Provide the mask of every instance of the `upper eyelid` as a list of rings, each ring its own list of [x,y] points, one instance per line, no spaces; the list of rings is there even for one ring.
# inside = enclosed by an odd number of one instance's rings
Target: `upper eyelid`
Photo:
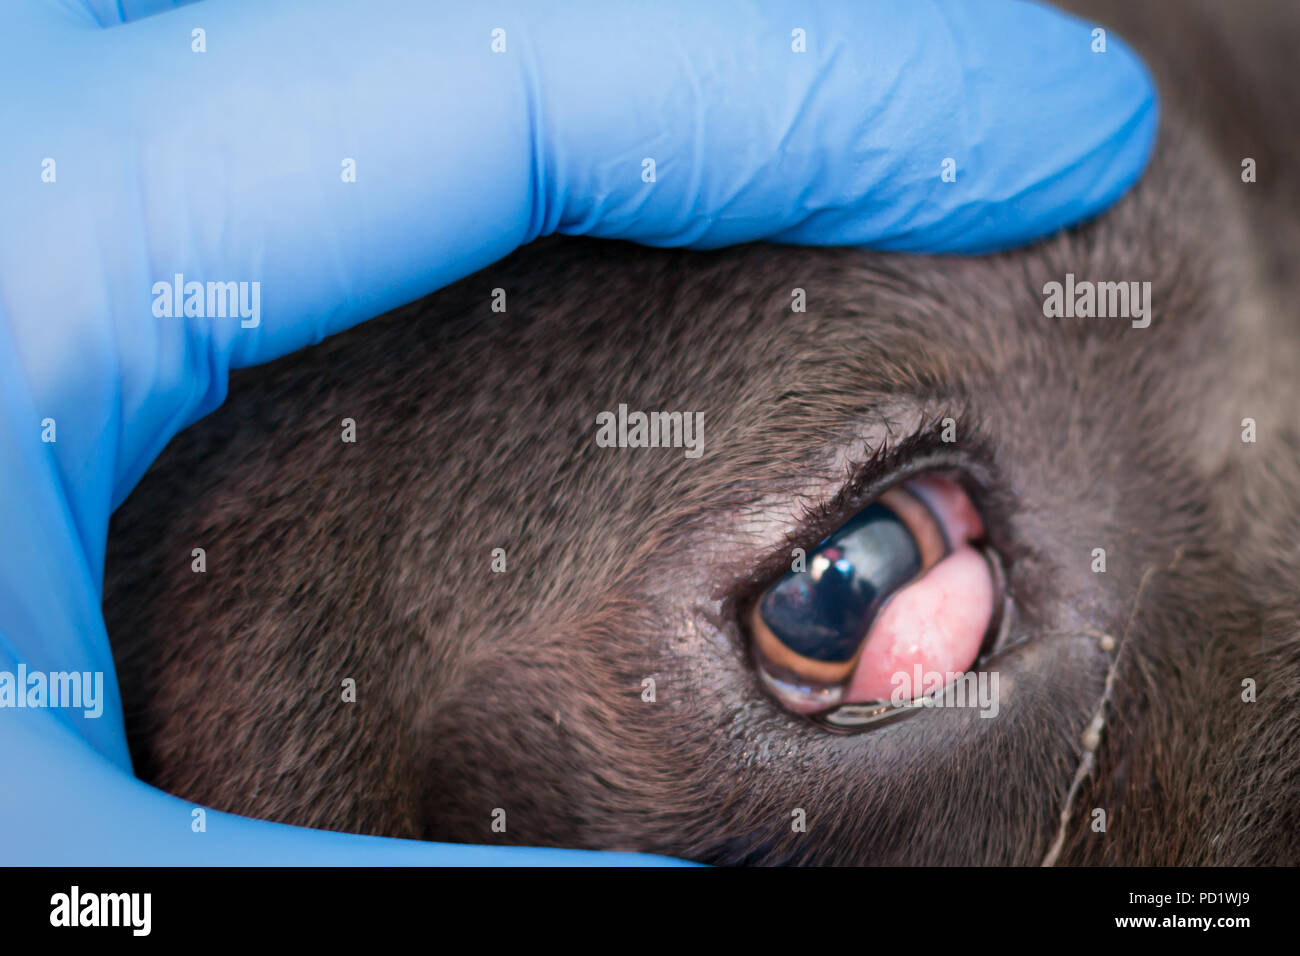
[[[810,555],[822,541],[888,489],[925,472],[942,468],[954,468],[983,488],[989,479],[992,458],[978,421],[967,412],[944,411],[916,416],[910,430],[901,436],[885,423],[876,435],[857,440],[864,453],[858,458],[841,458],[845,475],[832,489],[824,478],[822,489],[790,494],[779,501],[770,499],[757,505],[753,533],[761,539],[759,545],[743,548],[748,556],[741,561],[731,582],[723,587],[719,596],[739,603],[749,602],[788,570],[795,547]],[[955,431],[956,442],[942,440],[947,429]],[[792,499],[802,499],[797,509],[790,509]]]
[[[950,414],[926,419],[907,435],[867,451],[863,460],[852,466],[851,474],[834,494],[807,507],[800,523],[804,527],[800,539],[820,533],[812,545],[818,543],[887,490],[927,471],[946,466],[970,471],[987,461],[987,451],[982,441],[976,439],[978,432],[967,415]],[[956,441],[948,442],[943,439],[947,419],[952,419]]]

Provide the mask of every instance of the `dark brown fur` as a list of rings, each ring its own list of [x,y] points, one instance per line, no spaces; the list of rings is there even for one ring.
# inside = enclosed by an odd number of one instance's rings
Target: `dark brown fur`
[[[1300,31],[1259,5],[1118,5],[1101,15],[1144,52],[1162,82],[1164,117],[1158,153],[1140,187],[1099,220],[1026,250],[973,260],[755,246],[702,255],[568,239],[539,243],[449,289],[274,365],[235,376],[226,406],[175,440],[113,520],[105,598],[137,773],[166,790],[220,809],[302,825],[424,839],[647,850],[718,863],[1038,863],[1048,854],[1082,756],[1080,738],[1106,696],[1100,761],[1070,804],[1061,863],[1300,863],[1300,334],[1293,271],[1300,213],[1293,48]],[[1001,658],[1002,713],[989,721],[968,710],[923,711],[860,736],[833,736],[783,712],[757,687],[735,610],[793,543],[809,545],[902,470],[936,461],[967,468],[1010,579],[1017,644]],[[1041,286],[1069,271],[1083,278],[1151,281],[1155,318],[1146,330],[1117,319],[1044,319]],[[704,412],[705,453],[596,448],[594,414],[617,406]],[[963,425],[953,450],[919,453],[906,433],[950,414]],[[1259,183],[1240,183],[1241,157],[1259,160]],[[508,290],[508,314],[489,310],[492,288]],[[792,288],[807,289],[808,313],[791,313]],[[1242,418],[1257,419],[1258,443],[1241,443]],[[207,549],[207,574],[189,570],[193,547]],[[356,419],[357,443],[339,441],[343,417]],[[1107,573],[1089,570],[1094,547],[1107,549]],[[494,547],[507,549],[508,571],[489,571]],[[1108,811],[1106,833],[1091,831],[1092,808]],[[1258,682],[1258,702],[1241,701],[1244,677]],[[357,703],[340,700],[345,677],[357,680]],[[491,831],[493,809],[507,810],[507,833]],[[791,832],[793,809],[806,810],[808,832]],[[656,679],[657,702],[642,702],[643,678]],[[848,463],[867,464],[848,489]]]

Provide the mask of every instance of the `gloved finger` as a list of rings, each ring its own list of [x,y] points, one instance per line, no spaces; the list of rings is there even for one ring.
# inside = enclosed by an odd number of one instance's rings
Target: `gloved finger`
[[[68,71],[44,91],[46,113],[61,119],[19,129],[24,157],[64,154],[57,191],[25,172],[15,200],[29,234],[0,241],[0,276],[17,317],[60,315],[72,307],[110,322],[123,377],[113,500],[120,500],[171,434],[220,403],[228,369],[271,359],[460,278],[541,234],[557,231],[702,247],[759,238],[945,251],[981,250],[1028,239],[1103,208],[1137,177],[1150,147],[1155,116],[1153,89],[1138,59],[1112,36],[1104,54],[1093,53],[1088,24],[1024,3],[781,4],[712,8],[677,0],[652,11],[580,0],[545,9],[520,0],[487,10],[418,0],[269,0],[255,5],[209,0],[77,39]],[[56,404],[62,382],[45,360],[67,328],[20,329],[41,404]],[[244,321],[182,315],[185,282],[241,284],[242,301],[217,288]],[[18,283],[14,279],[50,269],[41,249],[65,248],[59,283]],[[12,51],[31,71],[36,53]],[[944,181],[949,158],[957,179]]]
[[[69,30],[60,48],[43,43],[54,20],[33,18],[30,31],[0,30],[0,77],[24,96],[0,100],[8,148],[0,157],[8,229],[0,233],[0,323],[7,323],[3,443],[7,456],[2,524],[22,532],[6,546],[0,612],[17,658],[42,657],[75,668],[86,652],[111,661],[101,622],[94,628],[106,517],[172,433],[222,400],[228,368],[271,358],[450,281],[545,231],[583,232],[661,243],[707,245],[758,237],[971,251],[1028,238],[1103,207],[1139,174],[1154,128],[1154,95],[1140,65],[1112,37],[1105,55],[1092,54],[1086,26],[1028,6],[979,7],[978,22],[967,24],[968,8],[943,4],[847,10],[776,8],[744,21],[738,12],[669,8],[630,27],[603,7],[567,6],[550,17],[498,10],[493,17],[386,0],[356,15],[339,0],[302,7],[287,0],[249,9],[213,1],[110,30]],[[174,277],[257,286],[257,321],[158,312],[157,284]],[[107,744],[95,749],[116,759],[125,750],[116,706]],[[61,423],[59,444],[34,444],[43,414]],[[68,531],[52,549],[42,527]],[[939,172],[950,157],[958,174],[950,183]],[[0,10],[7,23],[30,4]]]
[[[100,26],[108,27],[140,19],[183,6],[199,2],[201,0],[74,0],[89,12]]]

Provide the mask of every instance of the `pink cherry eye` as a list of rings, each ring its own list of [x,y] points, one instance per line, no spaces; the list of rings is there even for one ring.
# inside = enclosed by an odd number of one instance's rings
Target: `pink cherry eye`
[[[1002,598],[995,569],[983,549],[984,525],[965,492],[950,476],[933,472],[890,489],[817,546],[808,556],[806,570],[789,572],[759,597],[747,616],[758,670],[766,686],[786,708],[800,714],[820,715],[848,705],[882,704],[922,696],[921,687],[912,688],[916,675],[957,675],[974,667],[995,623]]]

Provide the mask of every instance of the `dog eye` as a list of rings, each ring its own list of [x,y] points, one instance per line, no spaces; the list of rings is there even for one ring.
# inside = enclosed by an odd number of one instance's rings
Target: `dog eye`
[[[757,669],[765,685],[785,707],[799,714],[817,714],[845,705],[897,700],[900,686],[910,687],[916,673],[955,675],[971,670],[993,628],[1001,599],[997,566],[982,546],[984,528],[978,513],[961,487],[947,475],[928,474],[888,490],[820,544],[807,556],[806,567],[791,571],[760,595],[747,616]],[[909,702],[918,692],[904,694]]]

